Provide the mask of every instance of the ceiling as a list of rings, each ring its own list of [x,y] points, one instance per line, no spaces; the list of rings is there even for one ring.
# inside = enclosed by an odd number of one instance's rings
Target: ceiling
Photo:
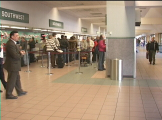
[[[106,1],[38,1],[43,4],[51,7],[55,7],[59,10],[85,20],[89,21],[89,22],[97,25],[106,29],[105,21],[106,7]],[[134,6],[134,4],[136,4],[135,10],[140,10],[141,16],[141,26],[139,27],[135,27],[136,31],[136,35],[145,34],[150,34],[162,32],[162,2],[156,2],[155,0],[153,4],[152,1],[145,1],[145,3],[141,1],[142,2],[134,3],[134,1],[125,1],[125,6]]]

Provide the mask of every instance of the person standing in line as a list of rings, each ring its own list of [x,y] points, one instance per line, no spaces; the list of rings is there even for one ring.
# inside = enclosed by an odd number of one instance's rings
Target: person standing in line
[[[54,42],[53,38],[52,40],[52,35],[49,35],[47,40],[46,41],[46,45],[47,49],[46,50],[47,52],[51,52],[55,51],[55,50],[60,53],[64,52],[63,51],[58,49]],[[51,60],[50,58],[51,62],[51,67],[54,68],[55,66],[54,67],[55,63],[54,58],[54,54],[52,53],[50,55]],[[47,69],[49,67],[49,63],[47,61]],[[48,56],[47,59],[48,61]]]
[[[57,48],[60,48],[60,44],[58,39],[56,37],[56,33],[52,33],[52,39],[54,42]],[[57,54],[54,54],[54,59],[53,57],[54,60],[54,64],[55,62],[54,68],[56,65],[56,60]]]
[[[98,42],[99,56],[98,67],[98,71],[102,71],[105,70],[104,65],[104,59],[106,50],[106,46],[104,38],[103,34],[102,36],[101,34]]]
[[[2,38],[3,40],[2,36],[3,36],[1,32],[1,40],[0,53],[0,79],[5,89],[6,89],[6,86],[7,82],[5,80],[3,68],[4,61],[3,58],[3,51]],[[3,92],[1,89],[0,92]]]
[[[6,99],[17,99],[18,97],[13,95],[12,93],[14,88],[15,88],[18,95],[19,96],[26,95],[27,93],[27,92],[22,90],[20,78],[19,71],[21,71],[21,56],[25,54],[25,51],[20,51],[20,49],[16,44],[16,43],[19,39],[19,36],[18,31],[12,31],[10,34],[10,39],[7,41],[6,46],[6,59],[4,64],[4,68],[7,70],[8,74],[6,90]]]
[[[29,43],[29,50],[30,54],[29,52],[30,63],[35,62],[36,62],[36,59],[34,53],[31,53],[36,50],[34,50],[35,48],[35,44],[36,44],[33,36],[29,41],[28,45]]]
[[[155,60],[156,50],[158,54],[159,50],[159,46],[157,42],[156,40],[155,42],[155,37],[152,37],[150,44],[149,42],[146,48],[148,53],[149,53],[149,61],[151,65],[153,60],[153,65],[155,65]]]
[[[90,51],[89,57],[89,61],[91,65],[92,63],[92,56],[93,58],[92,53],[92,49],[94,46],[94,44],[93,39],[92,41],[90,37],[87,37],[87,44],[86,42],[87,51]]]
[[[21,37],[20,45],[20,49],[25,51],[26,53],[27,51],[27,39],[26,41],[24,37]],[[23,56],[22,56],[21,60],[22,58],[22,64],[21,62],[22,66],[27,66],[27,54],[26,54]]]
[[[61,35],[61,39],[59,40],[60,44],[60,47],[63,52],[67,52],[68,46],[68,42],[65,38],[64,35]],[[64,53],[63,56],[65,65],[67,65],[66,57],[66,53]]]
[[[94,38],[94,46],[92,50],[93,57],[92,58],[92,62],[93,62],[97,61],[96,57],[98,56],[96,52],[96,49],[98,48],[96,48],[98,44],[99,36],[97,36],[95,40]]]

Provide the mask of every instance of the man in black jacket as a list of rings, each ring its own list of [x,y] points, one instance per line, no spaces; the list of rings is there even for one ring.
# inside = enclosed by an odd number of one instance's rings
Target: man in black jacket
[[[149,51],[149,60],[150,64],[151,64],[153,60],[153,65],[155,65],[155,58],[156,50],[158,54],[159,50],[159,46],[157,42],[155,41],[155,37],[152,37],[150,44],[149,42],[146,48],[147,50],[148,53]]]
[[[66,52],[68,48],[68,42],[65,38],[64,35],[61,35],[61,38],[59,42],[60,42],[60,47],[63,52]],[[65,66],[67,64],[66,61],[67,63],[66,58],[66,53],[63,54],[64,58],[64,60]]]

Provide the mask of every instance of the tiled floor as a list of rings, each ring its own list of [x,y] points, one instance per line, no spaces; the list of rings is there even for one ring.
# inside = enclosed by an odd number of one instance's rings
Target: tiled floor
[[[148,61],[145,57],[145,50],[139,47],[140,51],[137,55],[137,75],[136,79],[123,79],[121,82],[105,78],[105,71],[97,71],[94,64],[88,67],[81,67],[81,71],[84,74],[76,74],[78,71],[77,65],[71,63],[71,66],[67,66],[62,69],[55,68],[50,71],[55,74],[51,76],[45,74],[49,72],[47,68],[41,68],[40,60],[38,63],[32,63],[30,66],[31,73],[26,73],[27,67],[23,67],[21,73],[20,71],[23,89],[28,91],[28,94],[20,97],[16,100],[5,100],[5,92],[1,93],[1,120],[162,120],[162,53],[157,53],[156,65],[150,65]],[[5,70],[6,78],[7,74]],[[15,96],[16,94],[15,90],[14,92]]]

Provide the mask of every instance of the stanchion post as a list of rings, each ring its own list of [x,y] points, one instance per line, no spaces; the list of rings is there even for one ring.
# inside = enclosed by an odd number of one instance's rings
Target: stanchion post
[[[29,70],[29,62],[28,51],[26,51],[26,53],[27,65],[28,70],[23,72],[29,72],[30,74],[31,70]]]
[[[96,70],[98,67],[98,55],[96,53]]]
[[[67,52],[68,52],[68,65],[66,66],[71,66],[69,63],[69,48]]]
[[[41,56],[42,57],[41,60],[41,67],[45,67],[43,63],[43,50]]]
[[[90,63],[92,66],[92,50],[90,50]]]
[[[74,63],[72,64],[77,64],[76,61],[76,49],[74,49]]]
[[[75,73],[78,74],[83,74],[83,72],[80,72],[80,50],[79,53],[79,71]]]
[[[48,54],[48,71],[47,75],[52,75],[54,73],[50,73],[51,66],[50,53],[49,51]]]

